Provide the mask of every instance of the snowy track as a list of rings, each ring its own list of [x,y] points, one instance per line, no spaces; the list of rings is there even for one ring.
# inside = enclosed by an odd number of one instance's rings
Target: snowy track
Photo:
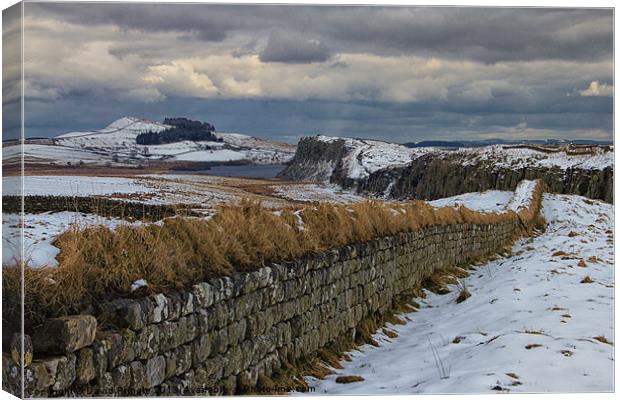
[[[387,327],[400,335],[395,340],[378,333],[379,347],[363,346],[360,351],[351,351],[352,361],[343,363],[345,368],[321,381],[308,377],[308,381],[316,390],[314,394],[369,394],[456,393],[609,391],[613,390],[614,347],[604,340],[613,341],[613,206],[576,196],[546,195],[543,201],[543,212],[548,224],[546,232],[538,237],[520,240],[513,248],[513,256],[496,260],[481,266],[462,282],[473,296],[458,305],[455,301],[459,290],[443,296],[430,293],[421,301],[421,310],[402,316],[408,320],[407,325]],[[340,375],[357,375],[366,381],[340,385],[334,381]]]

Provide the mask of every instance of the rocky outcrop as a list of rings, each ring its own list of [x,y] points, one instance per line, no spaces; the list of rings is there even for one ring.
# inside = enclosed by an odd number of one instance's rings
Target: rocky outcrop
[[[410,198],[431,200],[471,192],[490,190],[514,190],[519,182],[524,179],[531,180],[542,179],[550,192],[565,194],[574,194],[613,203],[613,168],[609,167],[601,170],[574,168],[562,169],[558,167],[549,168],[529,167],[509,169],[486,164],[462,165],[457,157],[438,157],[433,153],[414,159],[409,166],[384,169],[371,174],[367,179],[356,182],[355,186],[358,192],[398,199]]]
[[[551,193],[574,194],[613,203],[613,166],[607,166],[601,169],[592,169],[573,167],[541,166],[533,162],[531,166],[523,166],[524,163],[508,164],[504,163],[495,163],[490,159],[473,162],[463,154],[446,151],[432,151],[415,155],[409,164],[382,168],[356,179],[352,178],[343,164],[351,150],[343,139],[334,139],[330,141],[323,141],[313,137],[300,139],[295,156],[288,167],[281,173],[280,177],[293,180],[326,181],[355,190],[359,193],[389,199],[423,199],[428,200],[491,189],[504,190],[514,190],[520,180],[543,179]]]
[[[306,137],[299,140],[295,155],[289,165],[277,176],[280,178],[298,181],[320,181],[335,180],[352,185],[354,180],[347,180],[345,175],[342,171],[342,164],[344,159],[350,150],[346,148],[344,140],[334,140],[330,142],[322,141],[312,137]]]

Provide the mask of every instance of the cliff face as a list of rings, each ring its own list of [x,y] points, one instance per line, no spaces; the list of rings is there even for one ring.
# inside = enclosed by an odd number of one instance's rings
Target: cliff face
[[[345,146],[344,140],[335,140],[331,142],[320,141],[312,137],[305,137],[300,140],[297,146],[297,150],[288,167],[283,170],[278,176],[284,179],[303,181],[326,181],[330,179],[339,165],[341,166],[342,161],[348,152]]]
[[[371,174],[367,179],[357,182],[356,188],[359,192],[383,196],[387,198],[411,198],[431,200],[466,193],[492,189],[499,190],[514,190],[520,180],[542,179],[551,193],[574,194],[613,203],[613,168],[608,167],[601,170],[576,168],[568,168],[564,170],[558,167],[546,168],[539,167],[509,168],[499,168],[484,164],[462,165],[457,157],[444,159],[433,154],[429,154],[412,161],[409,166],[384,169]]]
[[[548,155],[530,150],[497,148],[482,150],[468,149],[464,151],[418,150],[411,153],[411,161],[406,164],[388,166],[367,170],[367,174],[351,176],[351,163],[355,162],[363,166],[376,162],[378,151],[361,151],[345,139],[323,140],[314,137],[301,139],[296,154],[289,166],[281,173],[280,177],[293,180],[329,181],[345,188],[355,189],[359,193],[381,197],[402,199],[410,198],[431,200],[465,193],[492,189],[501,190],[514,190],[520,180],[543,179],[551,193],[576,194],[613,203],[613,162],[603,162],[597,167],[588,167],[588,162],[603,156],[596,154],[591,158],[582,157],[583,163],[575,162],[576,158],[563,154]],[[394,148],[386,148],[384,152],[393,152]]]

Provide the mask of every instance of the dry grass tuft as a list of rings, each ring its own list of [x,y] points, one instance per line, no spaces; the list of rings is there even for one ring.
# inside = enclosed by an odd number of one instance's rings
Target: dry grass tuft
[[[470,297],[471,297],[471,294],[467,288],[468,287],[463,286],[460,290],[459,295],[456,299],[456,303],[460,303],[466,300]]]
[[[453,344],[457,344],[461,342],[462,340],[466,338],[467,337],[460,336],[456,336],[452,341]]]
[[[389,330],[385,328],[381,331],[389,338],[397,338],[398,336],[398,334],[396,332]]]
[[[582,283],[586,284],[593,283],[593,280],[587,275],[579,282]]]
[[[606,344],[613,345],[613,342],[611,342],[603,335],[599,335],[592,338],[602,343]]]
[[[587,267],[587,262],[586,264],[585,260],[581,259],[578,263],[577,266],[584,268]]]
[[[349,376],[340,376],[336,378],[336,383],[345,384],[365,381],[364,377],[351,375]]]

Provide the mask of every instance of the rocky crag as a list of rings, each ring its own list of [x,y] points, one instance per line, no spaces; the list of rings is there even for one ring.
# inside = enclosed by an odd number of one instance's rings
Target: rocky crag
[[[405,165],[386,165],[373,171],[353,177],[351,173],[351,160],[362,166],[370,161],[362,159],[363,153],[355,155],[355,147],[346,146],[344,140],[336,139],[328,142],[314,137],[301,139],[296,154],[288,168],[281,173],[281,177],[294,180],[327,181],[355,190],[359,193],[389,199],[424,199],[429,200],[491,189],[500,190],[514,190],[521,180],[542,179],[551,193],[574,194],[613,203],[613,151],[602,156],[595,152],[591,158],[604,158],[602,163],[588,162],[588,155],[552,154],[553,158],[546,158],[547,154],[528,149],[508,148],[501,154],[504,149],[494,149],[490,157],[487,150],[450,151],[431,149],[411,153],[411,162]],[[575,162],[577,156],[586,162]]]

